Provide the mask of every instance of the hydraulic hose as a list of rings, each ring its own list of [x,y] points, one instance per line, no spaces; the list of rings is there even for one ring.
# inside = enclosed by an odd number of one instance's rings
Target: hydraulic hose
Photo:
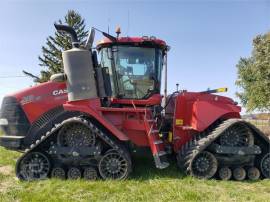
[[[174,95],[177,93],[179,93],[179,91],[177,91],[173,92],[170,96],[170,97],[167,102],[166,101],[164,108],[163,106],[163,110],[166,109],[166,108]],[[166,98],[165,97],[165,99],[166,99]]]

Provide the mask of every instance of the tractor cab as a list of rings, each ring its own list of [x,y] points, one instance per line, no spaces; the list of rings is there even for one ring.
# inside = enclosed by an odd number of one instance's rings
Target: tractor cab
[[[167,50],[167,47],[165,42],[154,37],[119,37],[114,41],[106,38],[98,42],[97,49],[99,54],[100,68],[107,68],[109,73],[109,77],[111,88],[111,97],[114,98],[115,102],[120,101],[127,100],[127,102],[134,99],[134,102],[141,100],[142,102],[158,96],[160,101],[160,95],[162,71]]]

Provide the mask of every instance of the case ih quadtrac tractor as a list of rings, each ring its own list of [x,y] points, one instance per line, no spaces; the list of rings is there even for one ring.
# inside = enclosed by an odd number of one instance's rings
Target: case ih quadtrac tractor
[[[50,81],[4,97],[1,109],[0,124],[5,134],[0,139],[0,145],[8,149],[24,152],[16,163],[16,176],[22,180],[33,180],[53,177],[75,179],[82,177],[86,179],[126,179],[132,170],[132,151],[136,148],[146,147],[151,150],[155,165],[159,170],[169,167],[168,157],[176,157],[180,169],[188,174],[200,178],[218,178],[224,180],[234,179],[236,180],[270,178],[270,141],[263,133],[254,126],[240,119],[240,108],[232,99],[214,94],[225,89],[220,89],[197,92],[177,91],[167,96],[166,90],[167,82],[167,67],[166,62],[168,47],[164,41],[153,37],[119,37],[119,29],[117,37],[101,32],[106,37],[97,44],[96,48],[92,48],[95,28],[90,33],[85,45],[78,41],[75,31],[70,27],[62,25],[54,25],[58,31],[68,33],[71,37],[73,48],[62,53],[64,73],[53,75]],[[165,76],[165,88],[163,97],[161,93],[161,86],[162,68]]]

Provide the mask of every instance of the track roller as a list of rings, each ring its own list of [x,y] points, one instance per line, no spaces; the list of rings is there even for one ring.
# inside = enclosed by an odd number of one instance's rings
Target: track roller
[[[219,178],[222,180],[230,180],[232,176],[232,172],[230,168],[228,167],[223,167],[219,170],[218,175],[219,173]]]
[[[245,169],[241,167],[238,167],[234,169],[233,172],[233,176],[235,180],[240,181],[244,180],[246,177],[246,173]]]
[[[81,173],[80,169],[75,167],[70,167],[72,168],[69,168],[67,175],[68,179],[76,180],[77,179],[81,178]]]
[[[51,172],[51,176],[52,178],[65,179],[66,177],[65,170],[63,168],[59,167],[54,167],[56,168],[53,168]]]
[[[87,167],[89,168],[85,168],[83,172],[83,178],[87,180],[96,180],[98,177],[96,169],[95,169],[91,167]]]
[[[255,167],[252,167],[248,169],[247,174],[248,179],[253,180],[258,180],[260,177],[260,173],[259,169]]]

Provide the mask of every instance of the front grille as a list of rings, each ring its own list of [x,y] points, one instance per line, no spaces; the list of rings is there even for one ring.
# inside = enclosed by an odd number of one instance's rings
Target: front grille
[[[8,97],[4,97],[1,108],[0,113],[0,119],[7,119],[8,123],[8,125],[0,125],[1,130],[6,134],[4,135],[19,136],[25,136],[30,126],[30,124],[24,112],[21,107],[21,105],[17,102],[16,98],[11,96],[6,96]]]

